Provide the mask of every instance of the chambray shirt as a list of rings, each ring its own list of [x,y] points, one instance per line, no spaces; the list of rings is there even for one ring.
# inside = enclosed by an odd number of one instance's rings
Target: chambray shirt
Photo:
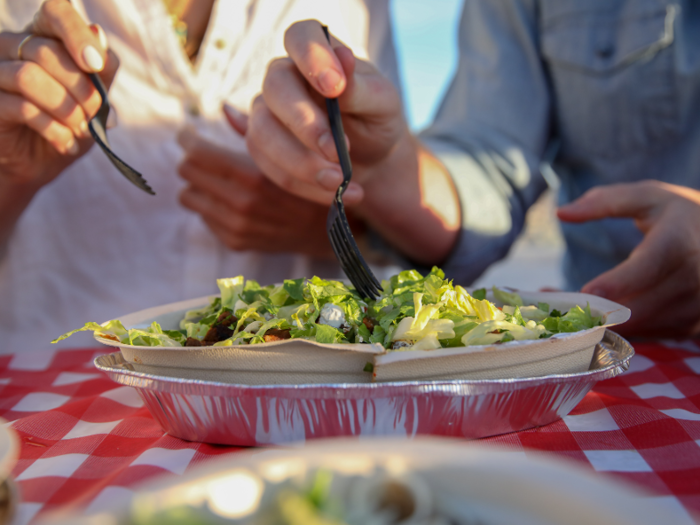
[[[700,189],[700,3],[693,0],[466,0],[460,25],[458,70],[431,127],[421,136],[451,172],[463,206],[463,227],[458,245],[443,268],[450,277],[467,284],[475,279],[493,262],[504,257],[523,226],[525,213],[547,186],[539,168],[552,144],[560,144],[553,166],[561,181],[558,198],[560,204],[571,202],[593,186],[653,179]],[[562,224],[567,250],[563,263],[568,289],[577,290],[589,280],[623,261],[643,237],[631,219],[607,219],[583,224]]]

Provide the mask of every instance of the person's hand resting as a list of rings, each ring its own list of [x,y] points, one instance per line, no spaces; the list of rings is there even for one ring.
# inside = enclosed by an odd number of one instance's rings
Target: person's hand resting
[[[640,182],[597,187],[570,204],[559,208],[558,215],[563,222],[582,222],[612,217],[632,217],[644,235],[644,239],[623,263],[588,282],[580,291],[604,297],[629,307],[632,313],[629,321],[614,329],[625,336],[671,337],[676,338],[700,335],[700,217],[700,191],[657,181],[650,180]]]
[[[251,250],[266,252],[279,252],[300,253],[313,256],[332,258],[332,252],[325,229],[328,206],[320,205],[290,194],[278,187],[262,174],[248,154],[225,149],[208,141],[191,130],[185,129],[179,134],[178,141],[185,151],[185,156],[178,169],[180,175],[188,184],[179,197],[182,205],[199,214],[218,239],[229,248],[240,251]],[[238,131],[245,135],[245,116],[237,116],[238,122],[233,122],[230,111],[226,115]]]
[[[41,7],[30,26],[22,33],[0,32],[0,183],[6,192],[13,185],[30,185],[36,190],[51,181],[69,165],[86,152],[93,143],[86,125],[100,107],[101,99],[86,73],[98,72],[107,86],[111,84],[118,67],[118,59],[107,48],[106,36],[99,26],[87,24],[67,0],[47,0]]]

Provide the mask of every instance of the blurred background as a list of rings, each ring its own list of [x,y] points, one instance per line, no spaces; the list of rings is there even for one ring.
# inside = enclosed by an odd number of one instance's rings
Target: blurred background
[[[457,54],[457,28],[463,0],[392,0],[391,7],[395,40],[402,77],[406,109],[411,128],[418,132],[429,124],[448,85],[456,68]],[[512,287],[524,290],[537,290],[543,287],[561,287],[563,283],[560,267],[564,246],[555,213],[554,196],[551,190],[546,192],[528,213],[525,230],[511,250],[508,257],[490,268],[474,285],[478,287],[495,285]]]

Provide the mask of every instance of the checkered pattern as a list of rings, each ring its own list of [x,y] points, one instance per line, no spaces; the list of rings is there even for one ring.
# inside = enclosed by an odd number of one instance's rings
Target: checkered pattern
[[[135,390],[115,384],[94,368],[92,359],[107,349],[82,349],[0,357],[0,415],[9,421],[22,440],[20,458],[13,472],[21,493],[18,524],[32,523],[41,513],[69,505],[97,508],[104,503],[128,496],[135,485],[161,474],[181,475],[196,465],[222,454],[233,453],[240,448],[187,442],[165,434],[149,414]],[[566,418],[545,427],[482,440],[526,455],[531,450],[547,451],[576,460],[605,475],[621,478],[641,487],[678,517],[674,524],[694,523],[691,513],[700,513],[700,345],[692,341],[670,342],[636,343],[630,371],[598,384]]]

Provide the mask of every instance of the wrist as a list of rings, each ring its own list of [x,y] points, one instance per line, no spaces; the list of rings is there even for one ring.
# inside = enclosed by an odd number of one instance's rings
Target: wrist
[[[389,152],[381,160],[370,165],[353,165],[353,171],[357,173],[357,180],[364,190],[364,199],[354,208],[357,215],[366,219],[370,219],[388,203],[406,202],[410,197],[416,194],[419,177],[419,143],[406,128]]]
[[[39,190],[43,185],[38,177],[20,177],[7,172],[3,167],[0,167],[0,195],[4,201],[15,200],[22,200],[31,199]]]
[[[388,157],[370,168],[365,168],[363,188],[365,195],[363,201],[353,208],[354,212],[391,245],[409,259],[424,265],[440,264],[448,257],[457,240],[461,226],[461,211],[458,195],[449,173],[442,163],[434,156],[407,130]]]

